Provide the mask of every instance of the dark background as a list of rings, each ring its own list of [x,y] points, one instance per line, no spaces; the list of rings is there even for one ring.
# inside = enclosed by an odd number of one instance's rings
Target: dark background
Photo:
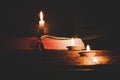
[[[119,49],[119,47],[116,47],[120,45],[119,38],[119,32],[120,34],[119,27],[119,17],[118,19],[119,13],[119,7],[117,2],[109,1],[91,1],[69,0],[2,0],[0,4],[1,4],[0,19],[1,21],[0,28],[1,26],[0,33],[1,38],[8,37],[12,38],[13,37],[22,37],[37,36],[37,30],[39,18],[39,12],[43,10],[45,23],[48,30],[48,31],[46,34],[63,37],[79,37],[87,44],[91,44],[93,50],[94,49]]]

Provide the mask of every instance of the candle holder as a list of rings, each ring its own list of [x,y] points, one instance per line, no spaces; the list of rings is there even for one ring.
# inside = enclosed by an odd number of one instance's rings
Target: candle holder
[[[67,46],[68,50],[73,51],[77,51],[81,50],[81,46]]]
[[[97,54],[93,51],[83,51],[78,53],[82,56],[90,57],[93,57]]]

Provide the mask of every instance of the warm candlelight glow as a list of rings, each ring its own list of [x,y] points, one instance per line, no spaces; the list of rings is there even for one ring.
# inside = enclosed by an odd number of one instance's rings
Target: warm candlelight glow
[[[43,12],[41,10],[40,15],[40,20],[43,21]]]
[[[81,53],[85,56],[88,57],[94,57],[96,55],[96,51],[95,53],[92,49],[91,51],[89,44],[88,46],[87,44],[85,52]]]
[[[86,47],[86,51],[90,51],[90,46],[88,44]]]
[[[72,37],[71,42],[71,46],[74,46],[75,45],[74,40]]]
[[[98,64],[98,61],[96,57],[93,58],[94,63]]]
[[[108,63],[110,60],[111,59],[107,56],[98,56],[94,57],[81,57],[78,59],[78,63],[79,61],[81,66],[84,65],[84,66],[87,65],[85,66],[94,65],[107,64],[108,64]]]
[[[39,30],[43,35],[44,33],[44,27],[45,21],[43,19],[43,12],[41,10],[40,14],[40,18],[39,25]]]
[[[82,43],[78,44],[78,39],[74,38],[76,39],[72,38],[69,40],[70,45],[69,43],[69,46],[65,46],[69,49],[67,50],[75,50],[73,51],[77,50],[75,51],[82,50],[82,46],[80,44]]]
[[[44,27],[44,21],[39,21],[39,27],[42,28]]]

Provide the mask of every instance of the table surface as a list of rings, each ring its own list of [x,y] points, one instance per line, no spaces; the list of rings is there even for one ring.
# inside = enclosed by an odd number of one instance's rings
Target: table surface
[[[25,50],[13,50],[9,51],[2,51],[1,58],[3,62],[4,60],[4,66],[3,71],[12,76],[13,74],[12,74],[13,72],[15,77],[15,75],[20,77],[24,75],[25,75],[25,77],[29,78],[33,76],[36,78],[40,78],[45,80],[49,80],[48,79],[49,75],[50,77],[49,79],[52,79],[51,78],[56,80],[55,77],[60,78],[57,80],[64,80],[68,79],[70,80],[77,79],[75,80],[84,79],[90,79],[97,80],[95,79],[100,80],[97,78],[103,79],[103,80],[107,78],[108,79],[115,78],[119,79],[120,67],[120,58],[119,51],[107,50],[98,50],[95,52],[103,52],[109,54],[107,55],[101,55],[103,56],[107,56],[111,58],[111,62],[113,59],[113,64],[94,65],[88,66],[72,65],[59,65],[58,63],[60,63],[62,64],[62,61],[68,60],[68,62],[72,60],[71,58],[76,58],[74,57],[78,56],[82,58],[82,56],[78,55],[78,52],[80,51],[76,51],[58,50],[47,50],[43,51]],[[74,59],[73,60],[75,63]],[[57,61],[57,64],[54,63],[56,63]],[[107,76],[108,75],[110,76]]]

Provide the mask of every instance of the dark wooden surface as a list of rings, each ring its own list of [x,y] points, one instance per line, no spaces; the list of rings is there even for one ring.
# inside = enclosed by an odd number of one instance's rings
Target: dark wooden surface
[[[98,53],[102,51],[102,52],[107,55],[101,55],[104,56],[108,56],[111,58],[111,62],[110,64],[96,65],[89,66],[71,65],[63,65],[63,64],[61,61],[64,61],[65,58],[67,60],[68,57],[70,58],[74,57],[75,58],[77,56],[81,57],[78,54],[79,51],[66,51],[60,50],[62,51],[54,50],[50,50],[42,51],[38,52],[38,51],[19,50],[16,50],[12,51],[2,51],[1,57],[2,61],[4,61],[2,65],[0,66],[3,66],[1,72],[6,75],[10,75],[12,77],[17,77],[24,78],[24,77],[28,79],[33,78],[33,79],[37,78],[47,80],[51,79],[56,80],[67,80],[65,79],[74,80],[72,79],[78,80],[82,79],[86,80],[90,79],[97,80],[115,79],[119,79],[120,67],[120,58],[119,51],[103,50],[97,50]],[[69,60],[71,61],[73,59],[68,59]],[[60,63],[61,62],[61,64],[57,64]],[[52,64],[51,62],[52,60]],[[60,60],[61,59],[63,60]]]

